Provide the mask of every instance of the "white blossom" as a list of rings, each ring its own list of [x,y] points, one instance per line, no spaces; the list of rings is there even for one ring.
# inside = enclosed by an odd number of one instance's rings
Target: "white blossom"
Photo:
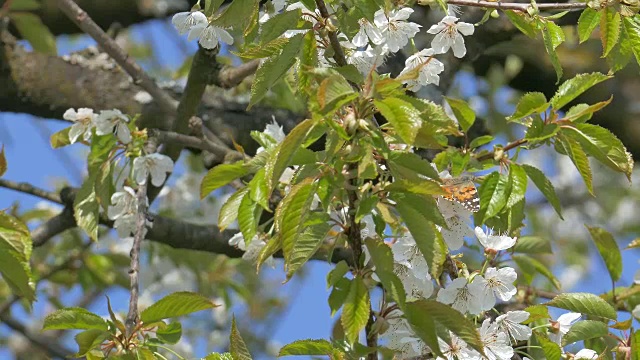
[[[395,264],[394,268],[394,272],[400,280],[407,295],[406,301],[413,301],[421,299],[428,299],[433,294],[434,288],[433,282],[431,277],[427,270],[426,266],[424,267],[419,267],[409,268],[403,265]]]
[[[238,232],[229,239],[228,244],[237,248],[245,252],[242,257],[246,261],[256,263],[260,254],[260,253],[266,244],[266,242],[257,235],[254,236],[247,247],[243,234],[240,232]],[[264,263],[271,267],[275,267],[275,260],[271,255]]]
[[[138,157],[133,160],[133,172],[136,182],[141,185],[146,183],[148,175],[151,175],[151,182],[154,186],[158,187],[162,185],[166,179],[167,173],[171,173],[173,170],[174,163],[168,156],[156,153]]]
[[[446,53],[451,47],[453,50],[454,56],[461,59],[466,53],[463,35],[468,36],[473,34],[474,30],[474,26],[471,24],[463,22],[458,22],[458,17],[447,15],[439,23],[432,26],[427,32],[436,35],[431,43],[432,48],[438,53]]]
[[[349,52],[346,59],[348,64],[354,65],[363,76],[368,76],[370,72],[375,70],[384,63],[385,58],[384,53],[380,50],[385,47],[372,48],[371,46],[367,46],[366,50],[353,50]]]
[[[469,219],[471,212],[458,203],[442,199],[438,201],[438,207],[445,218],[445,220],[449,229],[438,226],[438,229],[441,233],[445,242],[451,251],[459,250],[464,244],[464,237],[472,237],[474,233],[471,227],[464,219]],[[449,217],[445,214],[451,213],[455,214]],[[452,211],[448,209],[456,209]]]
[[[374,14],[374,24],[380,29],[382,29],[382,36],[384,39],[384,43],[388,46],[388,50],[394,53],[401,49],[408,43],[409,39],[414,37],[418,33],[421,26],[415,23],[406,21],[413,12],[413,9],[409,8],[402,8],[398,10],[392,10],[387,14],[381,9]]]
[[[205,24],[208,22],[206,16],[202,12],[198,11],[191,12],[180,12],[175,14],[172,18],[172,23],[176,28],[179,34],[184,34],[190,31],[194,27],[199,24]]]
[[[444,358],[440,357],[437,359],[458,360],[466,360],[471,358],[471,354],[470,350],[467,345],[464,341],[454,334],[450,332],[450,343],[445,342],[442,338],[438,338],[438,342],[440,347],[441,352],[446,356]]]
[[[126,115],[122,114],[120,110],[115,109],[111,110],[102,110],[95,121],[96,125],[96,135],[102,135],[113,134],[115,129],[115,136],[124,144],[128,144],[131,140],[131,133],[128,127],[129,118]]]
[[[405,61],[405,67],[399,76],[408,75],[402,79],[402,82],[408,85],[408,89],[412,91],[418,91],[423,86],[430,84],[439,85],[439,75],[444,69],[444,64],[433,57],[434,53],[433,49],[424,49],[412,55]],[[417,69],[417,77],[411,75],[411,73]]]
[[[569,312],[558,317],[557,321],[551,321],[552,325],[552,330],[549,334],[549,338],[557,344],[561,346],[562,337],[569,331],[575,322],[577,322],[582,315],[579,313]]]
[[[135,191],[131,187],[125,186],[122,191],[117,192],[112,195],[111,200],[112,205],[108,207],[107,214],[109,219],[114,220],[114,226],[120,238],[125,238],[136,232],[136,224],[138,203]],[[147,227],[151,225],[151,223],[147,223]]]
[[[482,324],[480,329],[479,329],[481,340],[484,346],[484,351],[487,359],[492,360],[510,360],[514,353],[513,349],[509,344],[507,334],[499,330],[498,326],[489,319],[485,319]]]
[[[574,360],[581,359],[595,360],[598,359],[598,354],[596,351],[589,349],[582,349],[575,354],[574,359]]]
[[[493,235],[492,229],[488,229],[486,233],[480,227],[476,227],[475,232],[476,236],[481,244],[485,247],[485,251],[496,251],[505,250],[510,248],[515,245],[517,238],[512,238],[508,236],[504,235]]]
[[[93,128],[95,124],[95,118],[96,116],[91,108],[79,108],[77,112],[72,108],[66,110],[62,117],[65,119],[74,122],[69,131],[69,139],[71,143],[75,143],[80,136],[83,136],[84,141],[89,141],[91,137]]]
[[[193,27],[189,33],[188,38],[189,41],[199,38],[199,42],[204,48],[209,49],[213,49],[217,47],[221,41],[230,45],[233,44],[233,37],[224,29],[215,25],[208,23],[198,23]]]
[[[380,29],[365,18],[363,18],[358,21],[360,26],[358,33],[354,37],[352,41],[353,44],[358,47],[363,47],[369,44],[369,39],[374,45],[379,45],[384,42],[384,38]]]
[[[517,278],[517,274],[513,268],[507,267],[498,269],[491,267],[486,270],[484,278],[483,287],[481,293],[481,302],[483,305],[483,310],[490,310],[495,304],[497,298],[503,301],[508,301],[518,291],[513,284]]]
[[[385,316],[385,320],[389,326],[388,330],[382,335],[387,341],[387,347],[401,353],[401,359],[420,356],[430,351],[429,347],[414,333],[408,323],[404,318],[400,310],[394,310]]]
[[[632,314],[636,319],[640,320],[640,304],[638,305],[636,305],[636,306],[632,312]]]
[[[464,313],[468,312],[473,315],[479,314],[482,310],[482,305],[480,302],[480,297],[483,286],[484,288],[482,276],[475,276],[472,282],[468,283],[467,279],[460,277],[455,279],[447,286],[439,291],[436,300],[445,304],[449,304],[455,309],[464,314]]]
[[[274,140],[274,145],[281,143],[285,138],[286,136],[281,125],[280,126],[272,115],[272,123],[267,124],[263,133],[269,137]],[[257,149],[256,154],[263,152],[266,149],[262,146]],[[267,150],[271,148],[270,146],[267,146]]]
[[[529,312],[523,311],[510,311],[505,314],[501,315],[496,318],[496,323],[499,329],[503,332],[507,333],[512,338],[517,341],[524,341],[529,339],[532,334],[532,329],[525,325],[521,325],[522,322],[528,319],[530,315]]]

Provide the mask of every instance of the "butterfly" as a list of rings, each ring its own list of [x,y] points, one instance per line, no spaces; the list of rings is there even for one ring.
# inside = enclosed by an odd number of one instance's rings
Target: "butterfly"
[[[480,209],[480,203],[477,189],[473,181],[474,178],[470,176],[462,176],[462,177],[443,179],[442,189],[448,194],[443,196],[444,199],[457,202],[464,206],[468,210],[472,212],[478,212]]]

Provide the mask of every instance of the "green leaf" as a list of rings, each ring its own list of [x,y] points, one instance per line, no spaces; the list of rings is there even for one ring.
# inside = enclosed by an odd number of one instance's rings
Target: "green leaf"
[[[113,182],[113,173],[115,166],[109,159],[116,145],[116,137],[110,134],[102,136],[94,135],[91,142],[90,151],[87,162],[89,178],[87,181],[92,181],[96,195],[96,199],[106,213],[111,203],[111,197],[115,191],[115,186]]]
[[[527,18],[527,14],[523,12],[519,11],[517,12],[512,10],[508,10],[503,12],[515,26],[524,34],[529,37],[533,39],[536,37],[536,31],[534,27]]]
[[[600,255],[604,261],[610,276],[613,282],[618,281],[621,276],[623,267],[621,254],[617,243],[611,234],[602,228],[586,226],[599,251]]]
[[[177,317],[189,314],[195,312],[213,308],[217,306],[207,298],[199,294],[190,292],[175,292],[164,297],[141,312],[140,317],[141,321],[145,323],[151,323],[165,319]]]
[[[56,43],[55,38],[51,32],[38,16],[32,13],[24,12],[10,12],[9,16],[18,31],[31,45],[35,51],[54,56],[57,55]]]
[[[550,57],[551,62],[555,70],[557,77],[558,83],[562,77],[563,71],[557,54],[556,49],[561,43],[565,41],[565,36],[562,28],[551,21],[544,21],[544,25],[542,29],[543,42],[546,50]]]
[[[24,255],[20,254],[16,251],[5,248],[3,249],[0,248],[0,273],[5,282],[8,284],[12,292],[18,296],[22,296],[30,302],[35,301],[35,283],[32,276],[28,258],[24,261]],[[0,236],[5,237],[4,229],[0,229]],[[2,244],[2,248],[6,246],[6,244]]]
[[[339,280],[343,278],[345,274],[349,271],[349,266],[346,261],[343,260],[336,264],[336,265],[327,275],[327,288],[334,286]]]
[[[46,316],[43,323],[43,330],[85,329],[83,330],[93,329],[108,331],[108,325],[106,321],[99,316],[85,309],[76,307],[60,309]]]
[[[562,339],[562,345],[565,346],[576,342],[599,337],[607,336],[609,332],[608,328],[606,324],[600,321],[590,320],[584,320],[574,323],[569,331]]]
[[[259,2],[259,0],[233,0],[225,10],[218,18],[214,20],[214,24],[223,28],[232,27],[239,29],[244,29],[246,25],[252,17],[253,11],[257,11],[256,6]]]
[[[514,248],[514,252],[518,253],[531,254],[552,254],[552,249],[551,244],[549,240],[545,238],[534,236],[523,236],[518,238],[516,244]]]
[[[550,180],[545,176],[543,172],[536,168],[530,165],[521,165],[529,177],[540,191],[550,203],[554,209],[561,219],[563,219],[561,211],[560,201]]]
[[[323,80],[318,88],[317,95],[317,99],[323,113],[332,113],[337,110],[343,105],[352,100],[358,96],[344,77],[338,74],[334,74]]]
[[[0,177],[3,176],[7,169],[7,161],[5,155],[4,148],[4,144],[0,150]]]
[[[334,316],[335,314],[344,304],[350,291],[352,281],[347,278],[340,278],[335,284],[329,296],[328,301],[331,311],[331,316]]]
[[[436,330],[436,323],[430,313],[426,311],[422,311],[422,307],[421,305],[423,301],[415,301],[417,302],[408,303],[405,307],[404,315],[416,335],[430,348],[434,355],[440,357],[444,357],[441,351],[438,341],[438,336]]]
[[[390,247],[383,242],[372,238],[367,238],[365,241],[372,261],[375,266],[375,272],[378,276],[386,292],[398,305],[402,310],[404,307],[406,298],[406,294],[402,283],[394,271],[394,259]]]
[[[591,34],[595,28],[600,22],[601,12],[592,9],[587,7],[583,11],[580,16],[578,22],[578,30],[580,44],[589,39]]]
[[[636,330],[638,331],[633,332],[633,334],[631,337],[631,360],[640,360],[640,330]]]
[[[274,55],[263,61],[257,70],[255,76],[251,89],[251,99],[247,109],[249,109],[263,98],[271,87],[294,65],[298,53],[302,44],[303,36],[301,33],[291,38],[287,44],[279,54]]]
[[[486,178],[481,187],[480,192],[481,211],[484,215],[483,219],[485,220],[493,217],[500,213],[506,205],[511,193],[512,187],[511,178],[507,175],[501,175],[497,173],[493,173]]]
[[[267,186],[268,194],[270,195],[278,184],[280,178],[286,167],[288,167],[295,155],[299,150],[301,145],[317,123],[317,121],[310,119],[306,119],[297,125],[285,138],[282,143],[278,145],[274,154],[270,157],[265,166],[265,177],[267,181]]]
[[[261,213],[262,213],[262,209],[259,204],[258,204],[252,200],[250,194],[246,194],[240,203],[238,210],[238,226],[244,238],[246,246],[250,244],[257,232]]]
[[[528,256],[522,255],[513,255],[512,258],[520,268],[527,283],[531,284],[533,280],[535,273],[538,273],[542,275],[547,278],[550,282],[556,289],[560,289],[561,285],[557,279],[553,274],[549,268],[544,264],[534,258]]]
[[[546,110],[549,105],[544,94],[539,92],[530,92],[523,95],[518,102],[516,109],[512,115],[506,119],[512,121],[523,118],[530,115],[534,113],[540,113]]]
[[[313,78],[310,74],[311,69],[315,68],[318,62],[317,41],[315,37],[315,32],[309,31],[304,37],[301,53],[298,64],[298,92],[302,95],[309,95],[312,88],[312,84]]]
[[[315,254],[322,244],[332,226],[329,217],[326,213],[315,213],[310,215],[306,221],[305,229],[294,243],[290,258],[287,264],[287,281],[291,278],[296,271],[300,268]]]
[[[571,311],[593,316],[597,316],[612,320],[617,320],[616,310],[611,305],[601,298],[593,294],[587,293],[564,293],[557,296],[544,305],[565,309]]]
[[[474,323],[452,307],[434,300],[420,300],[412,303],[407,303],[407,320],[414,326],[413,320],[417,317],[421,317],[425,314],[428,314],[436,324],[441,326],[455,334],[472,348],[484,355],[484,347],[482,341]]]
[[[234,180],[248,174],[248,170],[244,165],[244,161],[240,161],[230,164],[221,164],[209,170],[202,180],[200,194],[201,200],[213,191],[228,184]]]
[[[306,217],[310,214],[310,207],[313,200],[315,191],[317,187],[317,182],[313,183],[313,179],[310,178],[292,187],[289,193],[281,202],[276,213],[276,229],[279,233],[282,240],[282,245],[285,262],[285,264],[289,264],[292,258],[294,248],[297,242],[305,230]]]
[[[99,214],[100,206],[97,200],[94,185],[95,180],[90,177],[85,180],[76,194],[74,202],[74,215],[77,225],[87,233],[92,240],[96,241],[98,237]]]
[[[73,357],[81,357],[85,356],[88,352],[94,349],[99,349],[99,345],[103,343],[107,339],[111,337],[111,332],[99,329],[89,329],[75,335],[75,340],[79,347],[78,351]]]
[[[608,130],[599,126],[591,124],[576,124],[575,127],[569,126],[563,127],[563,134],[568,136],[579,142],[586,152],[611,169],[624,173],[630,181],[634,163],[630,153],[626,149],[623,143],[612,133]]]
[[[522,323],[524,324],[529,324],[539,320],[546,320],[550,319],[549,310],[548,312],[548,307],[538,304],[536,305],[531,305],[524,309],[526,311],[530,314],[529,318]]]
[[[244,59],[256,59],[268,57],[273,56],[279,54],[282,49],[289,43],[290,38],[281,37],[264,44],[251,47],[244,49],[242,52],[235,54]]]
[[[285,39],[280,37],[285,31],[292,29],[296,29],[298,22],[301,17],[301,9],[296,9],[292,11],[286,11],[280,14],[278,14],[272,17],[261,26],[260,40],[262,45],[269,43],[277,39]]]
[[[430,163],[415,153],[391,151],[389,154],[387,161],[393,176],[399,178],[404,178],[409,180],[418,181],[426,177],[433,179],[438,179],[439,177],[437,171],[432,167]]]
[[[542,142],[555,136],[559,132],[560,128],[559,124],[553,123],[544,123],[539,116],[535,116],[531,124],[526,133],[525,138],[529,143],[533,144],[537,143]]]
[[[600,18],[600,34],[603,50],[603,57],[606,57],[617,43],[620,35],[621,25],[621,15],[612,7],[608,7],[600,11],[604,12]]]
[[[245,343],[240,334],[237,328],[236,321],[235,322],[235,315],[232,320],[232,325],[230,337],[230,343],[229,350],[234,360],[251,360],[252,358]]]
[[[413,194],[428,195],[446,195],[446,191],[443,190],[441,184],[433,180],[427,179],[420,179],[417,181],[411,181],[403,179],[400,179],[385,187],[385,191],[397,192]]]
[[[525,199],[525,195],[527,187],[527,175],[524,169],[520,166],[514,163],[510,165],[509,175],[511,184],[511,193],[510,193],[507,201],[506,208],[510,208],[519,202]]]
[[[581,145],[577,141],[570,137],[562,136],[558,136],[558,140],[555,145],[559,145],[564,152],[572,161],[578,170],[582,177],[589,192],[594,195],[592,180],[592,174],[588,158]]]
[[[579,104],[570,108],[565,115],[563,119],[577,123],[584,123],[591,119],[594,113],[598,111],[606,106],[612,101],[613,97],[611,96],[608,100],[604,101],[591,105],[583,104]]]
[[[469,147],[470,149],[474,149],[487,144],[491,142],[495,139],[494,136],[490,135],[484,135],[474,139],[470,142]]]
[[[535,332],[537,339],[541,346],[546,360],[561,360],[562,350],[559,345],[552,341],[545,335],[539,332]]]
[[[421,113],[410,103],[398,98],[386,98],[381,100],[375,100],[374,105],[393,127],[398,135],[409,145],[413,145],[419,130],[422,125]]]
[[[341,318],[341,323],[344,329],[346,337],[350,344],[356,343],[360,332],[365,326],[369,318],[370,307],[369,294],[368,290],[364,281],[361,276],[355,276],[351,283],[347,297],[343,307]]]
[[[228,352],[226,353],[221,353],[223,354],[216,353],[212,353],[206,356],[203,360],[234,360],[233,356],[229,353]]]
[[[156,331],[156,335],[158,339],[167,344],[176,344],[180,339],[182,335],[182,328],[181,323],[177,322],[173,322],[165,326],[158,327]]]
[[[241,202],[245,196],[249,191],[249,187],[245,187],[231,195],[227,200],[221,208],[220,211],[218,221],[218,226],[221,231],[224,230],[236,220],[238,216],[238,212]]]
[[[278,357],[288,356],[307,355],[316,355],[314,356],[330,355],[333,353],[334,349],[333,345],[328,341],[323,339],[308,339],[306,340],[298,340],[292,343],[286,345],[281,348],[279,352]]]
[[[635,57],[638,64],[640,64],[640,22],[634,17],[625,17],[623,20],[623,27],[631,49]]]
[[[63,147],[71,144],[69,137],[69,132],[71,128],[72,127],[68,127],[55,133],[51,135],[50,140],[50,144],[53,149],[55,149]]]
[[[446,101],[450,105],[453,112],[463,132],[467,132],[471,127],[474,123],[476,119],[476,114],[466,102],[460,99],[445,97]]]
[[[41,3],[36,0],[13,0],[9,5],[9,11],[30,11],[37,10],[41,8]]]
[[[553,109],[560,109],[589,89],[595,85],[603,81],[611,78],[612,77],[599,73],[595,72],[588,74],[578,74],[573,78],[566,81],[560,86],[553,97],[550,102]]]

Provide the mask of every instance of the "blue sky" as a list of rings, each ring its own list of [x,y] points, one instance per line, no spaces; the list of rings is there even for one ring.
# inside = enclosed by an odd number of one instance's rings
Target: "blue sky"
[[[63,179],[73,186],[79,186],[85,165],[84,152],[81,145],[54,150],[49,147],[48,136],[68,125],[57,121],[45,121],[21,114],[0,113],[0,143],[4,144],[9,167],[4,178],[15,181],[27,181],[39,187],[53,190],[55,184]],[[311,338],[329,338],[334,319],[331,319],[327,299],[329,293],[326,287],[325,276],[330,267],[327,263],[313,262],[308,265],[310,269],[307,280],[300,289],[296,289],[297,296],[291,301],[291,307],[285,314],[272,336],[273,341],[284,344],[300,339]],[[185,57],[184,49],[192,53],[196,47],[194,43],[187,44],[186,39],[177,37],[177,34],[167,34],[167,27],[157,20],[148,24],[134,28],[134,36],[140,40],[150,40],[164,67],[175,69],[181,65]],[[609,278],[602,262],[594,253],[591,262],[592,266],[588,277],[574,291],[602,292],[610,290],[609,281],[602,281],[603,276]],[[19,201],[23,209],[30,208],[41,200],[30,196],[0,188],[0,209],[6,208]],[[62,37],[59,41],[59,53],[63,54],[84,48],[88,44],[92,43],[91,39]],[[627,251],[623,252],[625,270],[621,285],[629,285],[637,265],[637,253]],[[119,291],[112,299],[117,309],[124,311],[126,307],[126,293]],[[100,313],[105,313],[104,301],[99,301],[94,310]],[[5,359],[9,358],[8,352],[0,349],[0,358]],[[44,316],[42,306],[36,305],[35,313]],[[290,292],[294,282],[282,286],[284,291]],[[284,274],[280,271],[272,273],[278,278],[284,279]],[[8,328],[0,325],[0,332],[7,334]],[[78,296],[77,291],[66,296]],[[199,351],[198,356],[206,355]],[[470,83],[472,79],[463,79]]]

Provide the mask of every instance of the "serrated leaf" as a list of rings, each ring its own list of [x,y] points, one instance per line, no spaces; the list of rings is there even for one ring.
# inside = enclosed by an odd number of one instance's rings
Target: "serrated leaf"
[[[285,138],[282,143],[280,143],[273,155],[270,157],[265,166],[265,177],[267,181],[267,187],[269,196],[273,192],[285,168],[289,166],[292,160],[309,133],[311,132],[317,121],[310,119],[306,119],[297,125]]]
[[[85,329],[83,330],[96,329],[106,331],[108,330],[108,325],[106,321],[99,316],[85,309],[76,307],[58,309],[45,317],[43,324],[43,330]]]
[[[514,252],[518,253],[533,254],[548,254],[552,253],[551,243],[548,239],[540,237],[534,236],[523,236],[518,238],[515,246],[514,247]]]
[[[276,212],[276,229],[279,231],[285,260],[285,264],[288,264],[292,257],[294,246],[305,229],[305,221],[309,213],[310,206],[313,200],[314,194],[317,187],[317,182],[314,183],[310,178],[292,187],[289,193],[281,202],[279,208]]]
[[[263,98],[275,83],[283,77],[294,64],[303,39],[303,34],[299,34],[292,37],[279,54],[274,55],[263,61],[257,70],[255,76],[251,89],[251,98],[247,109],[249,109]]]
[[[361,276],[356,276],[351,282],[348,294],[342,310],[341,319],[341,323],[344,329],[347,340],[352,344],[356,342],[359,336],[360,331],[365,327],[369,318],[370,307],[369,294],[368,290]]]
[[[613,282],[618,281],[621,277],[623,265],[622,262],[622,257],[617,243],[611,234],[602,228],[586,226],[592,238],[593,239],[600,254],[605,263],[606,267]]]
[[[565,115],[563,119],[577,123],[583,123],[587,121],[591,118],[593,114],[606,106],[612,101],[613,97],[612,95],[608,100],[604,101],[591,105],[584,104],[580,104],[570,108]]]
[[[398,98],[386,98],[381,100],[375,100],[374,105],[393,127],[397,134],[409,145],[413,145],[417,135],[422,125],[422,121],[420,113],[411,103]]]
[[[383,242],[372,238],[367,238],[365,242],[373,263],[375,266],[375,272],[378,276],[386,292],[398,305],[402,309],[404,308],[406,297],[405,290],[401,281],[395,273],[394,270],[394,259],[390,247]]]
[[[540,344],[546,359],[549,360],[560,360],[562,354],[562,350],[559,345],[552,341],[545,335],[539,332],[535,332],[536,338]]]
[[[550,102],[553,109],[560,109],[595,85],[603,81],[611,78],[612,77],[599,73],[596,72],[588,74],[578,74],[573,78],[566,81],[560,86],[553,97]]]
[[[550,203],[554,209],[561,219],[563,219],[561,211],[560,201],[550,180],[545,176],[543,172],[536,168],[530,165],[521,165],[529,177],[540,191]]]
[[[241,160],[232,164],[221,164],[209,170],[202,180],[200,191],[201,200],[213,191],[228,184],[234,180],[248,174],[248,171]]]
[[[340,278],[335,284],[329,296],[328,301],[329,306],[331,310],[331,316],[334,316],[337,311],[343,306],[351,287],[351,280],[347,278]]]
[[[232,320],[232,326],[230,336],[230,343],[229,350],[234,360],[251,360],[252,358],[247,347],[238,330],[234,316]]]
[[[612,320],[617,320],[616,310],[611,305],[601,298],[596,295],[588,293],[564,293],[557,296],[544,305],[565,309],[571,311],[593,316],[597,316]]]
[[[290,258],[287,264],[287,281],[291,278],[296,271],[300,268],[313,256],[323,243],[323,241],[331,228],[330,217],[325,213],[315,213],[307,218],[304,230],[295,242],[292,249]]]
[[[298,64],[298,92],[303,95],[309,95],[312,87],[312,77],[310,74],[311,69],[315,68],[318,62],[317,41],[315,37],[315,32],[311,31],[304,35],[304,38],[301,53]]]
[[[260,0],[233,0],[220,16],[214,20],[214,24],[224,28],[229,27],[233,27],[241,29],[244,29],[246,25],[252,17],[253,11],[257,11],[257,5]]]
[[[173,322],[163,327],[158,327],[156,330],[156,335],[159,340],[166,344],[176,344],[180,339],[182,335],[182,328],[181,323],[177,322]]]
[[[535,116],[531,124],[526,133],[525,138],[529,143],[534,144],[542,142],[555,136],[559,132],[560,128],[559,124],[553,123],[544,123],[539,116]]]
[[[207,355],[203,360],[234,360],[233,356],[229,353],[228,352],[226,353],[221,353],[223,354],[217,353],[212,353]]]
[[[323,80],[318,88],[317,95],[317,99],[323,113],[332,113],[344,104],[344,103],[352,100],[358,96],[345,78],[338,74],[334,74]]]
[[[306,340],[298,340],[292,343],[286,345],[281,348],[279,352],[278,357],[288,356],[311,355],[319,356],[326,355],[330,355],[333,353],[334,349],[333,345],[328,341],[323,339],[308,339]]]
[[[583,10],[580,16],[578,22],[578,30],[580,44],[589,39],[591,34],[595,28],[600,22],[601,12],[592,9],[588,7]]]
[[[78,226],[86,232],[92,240],[96,241],[98,236],[99,213],[100,207],[99,203],[98,203],[94,186],[94,179],[90,178],[85,179],[85,180],[76,194],[74,201],[74,217]]]
[[[623,20],[623,27],[631,49],[635,57],[638,64],[640,64],[640,22],[634,17],[625,17]]]
[[[387,162],[394,177],[417,181],[423,177],[427,177],[433,179],[438,179],[439,177],[437,171],[432,167],[430,163],[415,153],[391,151],[389,154]]]
[[[414,326],[415,318],[428,314],[436,324],[455,334],[469,346],[481,354],[484,354],[484,347],[480,335],[473,322],[456,310],[449,306],[434,300],[420,300],[406,304],[407,310],[405,313],[410,324]]]
[[[608,130],[599,126],[591,124],[576,124],[575,127],[567,126],[563,128],[563,133],[568,136],[578,141],[587,153],[595,158],[608,167],[616,171],[623,172],[630,181],[634,163],[630,153],[626,149],[623,143],[612,133]]]
[[[495,173],[485,179],[481,187],[480,195],[481,211],[484,214],[483,219],[485,220],[493,217],[500,213],[507,203],[512,189],[512,185],[510,177],[507,175],[502,175]]]
[[[238,223],[240,231],[241,231],[246,245],[249,245],[252,241],[257,232],[261,213],[262,213],[262,208],[255,202],[251,198],[250,193],[246,193],[241,201],[238,210]]]
[[[524,34],[529,37],[533,39],[536,37],[536,31],[533,25],[528,21],[526,17],[527,15],[523,12],[518,11],[518,12],[512,10],[508,10],[503,12],[509,19],[512,23],[515,26]]]
[[[603,49],[603,53],[602,57],[606,57],[617,43],[620,35],[621,25],[621,15],[612,7],[608,7],[600,11],[602,12],[600,19],[600,36]]]
[[[512,258],[520,268],[523,276],[527,281],[530,285],[533,280],[535,273],[539,273],[549,280],[549,281],[556,289],[560,289],[561,285],[557,279],[553,274],[549,268],[544,264],[534,258],[524,255],[513,255]]]
[[[100,344],[102,344],[107,338],[111,337],[111,333],[107,331],[98,329],[89,329],[75,335],[76,344],[78,344],[78,351],[73,357],[81,357],[85,356],[88,352],[94,349],[99,349]]]
[[[334,286],[338,281],[344,277],[349,270],[349,266],[346,261],[342,260],[342,261],[338,262],[334,268],[327,274],[327,288]]]
[[[590,320],[585,320],[574,323],[571,327],[569,331],[562,339],[562,345],[565,346],[576,342],[599,337],[607,336],[609,332],[608,328],[606,324],[600,321]]]
[[[549,311],[547,306],[537,304],[539,305],[531,305],[524,309],[526,311],[530,314],[529,318],[522,323],[527,324],[532,323],[538,320],[545,320],[550,319]]]
[[[10,12],[9,17],[22,37],[28,41],[35,51],[54,56],[57,55],[56,43],[55,38],[49,29],[41,20],[38,16],[32,13],[24,12]]]
[[[556,49],[561,43],[565,41],[565,36],[562,28],[551,21],[544,21],[544,25],[542,29],[543,42],[546,50],[550,57],[551,62],[553,66],[557,76],[557,82],[559,82],[562,77],[563,71],[557,54]]]
[[[241,53],[237,53],[238,56],[247,59],[255,59],[269,57],[280,53],[280,52],[289,42],[289,38],[281,37],[282,38],[277,38],[267,43],[260,45],[244,49]]]
[[[30,266],[28,261],[21,260],[22,256],[14,251],[6,249],[0,249],[0,273],[5,282],[8,284],[12,292],[18,296],[22,296],[30,302],[35,301],[35,283],[33,279]]]
[[[236,220],[238,216],[238,210],[242,201],[244,197],[249,191],[249,187],[245,187],[231,195],[227,200],[221,208],[218,219],[218,226],[221,231],[224,230]]]
[[[195,312],[213,308],[218,306],[209,299],[199,294],[185,291],[186,292],[175,292],[164,297],[141,312],[140,317],[141,321],[145,323],[151,323],[165,319],[177,317],[189,314]]]
[[[540,113],[546,110],[549,105],[544,94],[539,92],[530,92],[523,95],[518,102],[516,109],[512,115],[507,120],[512,121],[523,118],[530,115],[534,113]]]
[[[509,175],[511,183],[511,193],[510,193],[505,207],[510,208],[519,202],[524,200],[527,187],[527,175],[524,169],[520,166],[514,163],[510,165]]]
[[[4,148],[4,144],[0,150],[0,177],[3,176],[7,169],[7,161],[5,155]]]
[[[495,139],[494,136],[490,135],[484,135],[473,139],[470,143],[469,146],[470,149],[474,149],[487,144],[491,142]]]
[[[265,44],[271,42],[276,39],[282,39],[281,35],[288,30],[295,29],[298,22],[301,17],[301,9],[295,9],[295,10],[283,12],[272,17],[261,26],[261,31],[260,36],[261,44]]]
[[[594,195],[592,175],[590,164],[585,151],[577,141],[570,137],[562,136],[558,136],[558,141],[556,141],[556,145],[560,145],[564,152],[572,161],[581,175],[590,194]]]
[[[476,119],[476,115],[472,108],[463,100],[445,97],[446,101],[450,106],[463,132],[467,132],[471,127],[474,123]]]

